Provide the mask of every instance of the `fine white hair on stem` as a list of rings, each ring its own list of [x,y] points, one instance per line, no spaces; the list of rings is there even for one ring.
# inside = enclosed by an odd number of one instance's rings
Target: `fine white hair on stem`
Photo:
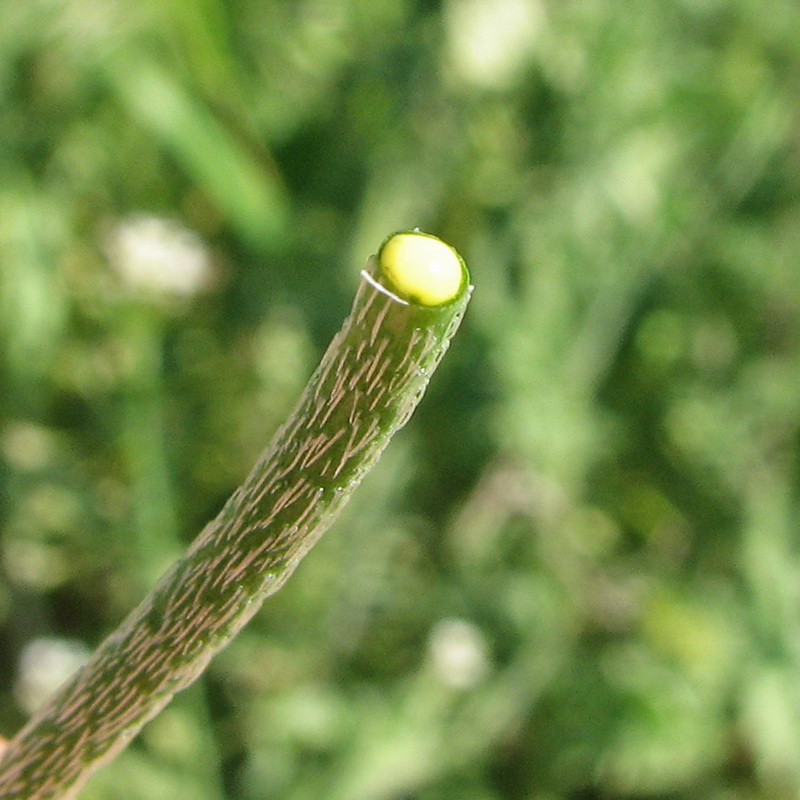
[[[366,270],[362,270],[360,274],[363,279],[378,291],[395,301],[404,305],[409,305],[408,301],[401,298],[371,276]]]

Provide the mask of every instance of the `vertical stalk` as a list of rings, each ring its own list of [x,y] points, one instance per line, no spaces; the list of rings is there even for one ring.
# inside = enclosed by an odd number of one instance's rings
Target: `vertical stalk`
[[[174,494],[171,484],[166,453],[164,394],[162,357],[163,325],[159,309],[135,299],[125,308],[122,317],[125,338],[135,356],[126,376],[122,414],[121,446],[129,475],[132,496],[134,541],[133,550],[138,559],[137,576],[145,589],[154,581],[181,551],[178,542],[178,528]]]
[[[202,673],[209,661],[257,611],[264,598],[278,589],[332,521],[395,433],[412,414],[460,322],[470,296],[469,275],[457,253],[436,238],[415,232],[392,235],[365,268],[350,314],[334,338],[291,415],[244,482],[150,594],[101,645],[90,660],[10,742],[0,762],[0,796],[6,800],[45,800],[72,796],[94,770],[125,747],[145,723]]]

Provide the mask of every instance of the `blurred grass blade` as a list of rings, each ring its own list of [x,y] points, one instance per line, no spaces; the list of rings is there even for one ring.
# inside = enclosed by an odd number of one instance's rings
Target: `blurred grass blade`
[[[284,228],[287,201],[282,183],[266,158],[261,164],[231,132],[225,129],[210,111],[183,89],[167,72],[151,62],[130,57],[107,62],[108,74],[115,89],[133,118],[154,132],[204,191],[214,200],[233,225],[249,243],[262,246]]]

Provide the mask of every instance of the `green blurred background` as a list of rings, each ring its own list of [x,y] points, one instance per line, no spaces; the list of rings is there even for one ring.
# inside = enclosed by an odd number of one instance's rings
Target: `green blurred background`
[[[46,693],[117,623],[223,503],[287,413],[349,306],[361,266],[389,232],[417,225],[454,243],[470,264],[476,289],[467,319],[419,410],[333,529],[252,623],[131,747],[86,786],[84,800],[591,800],[595,798],[799,798],[800,779],[800,7],[793,0],[154,0],[1,0],[0,10],[0,732],[11,735]]]

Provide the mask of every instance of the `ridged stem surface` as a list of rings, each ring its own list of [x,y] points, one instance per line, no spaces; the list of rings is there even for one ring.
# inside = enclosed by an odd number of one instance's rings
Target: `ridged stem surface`
[[[333,340],[290,417],[241,486],[180,559],[127,619],[101,644],[89,662],[71,678],[9,744],[0,761],[0,799],[5,800],[46,800],[72,796],[97,767],[114,756],[181,690],[196,680],[211,659],[257,611],[264,598],[279,588],[326,529],[392,437],[412,413],[460,321],[469,297],[468,276],[452,302],[434,308],[405,302],[383,289],[377,260],[373,257],[364,273],[349,317]]]

